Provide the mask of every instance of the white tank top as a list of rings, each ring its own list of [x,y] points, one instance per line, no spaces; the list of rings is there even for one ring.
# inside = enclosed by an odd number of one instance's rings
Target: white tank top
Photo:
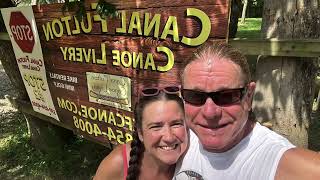
[[[257,123],[255,126],[250,134],[249,134],[238,144],[227,152],[219,153],[212,153],[204,150],[196,135],[190,129],[190,146],[184,158],[178,163],[176,167],[174,180],[232,180],[273,180],[275,176],[276,170],[281,157],[285,151],[295,146],[282,136]]]

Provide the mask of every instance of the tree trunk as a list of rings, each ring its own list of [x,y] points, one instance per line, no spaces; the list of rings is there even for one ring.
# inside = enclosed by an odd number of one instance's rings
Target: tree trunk
[[[12,6],[16,5],[11,1],[13,0],[1,0],[0,3],[0,8],[14,7]]]
[[[313,88],[316,71],[314,63],[315,59],[309,58],[277,57],[260,57],[258,61],[256,70],[257,82],[256,94],[254,101],[254,110],[259,121],[271,121],[273,125],[273,130],[285,136],[293,143],[298,146],[307,148],[308,146],[310,125],[312,125],[311,114],[313,98]],[[318,4],[313,3],[309,0],[266,0],[264,4],[264,11],[262,23],[262,37],[267,38],[292,39],[319,38],[320,32],[320,23],[316,21],[319,19],[320,12],[318,9]]]
[[[248,0],[244,0],[244,5],[243,6],[241,19],[241,23],[244,23],[245,21],[246,11],[248,4]]]
[[[241,7],[241,0],[232,0],[231,3],[232,1],[231,8],[231,12],[229,26],[229,38],[235,38],[236,36],[237,31],[238,27],[238,23],[240,15]]]
[[[7,41],[0,40],[0,60],[4,69],[10,80],[14,88],[14,90],[16,94],[16,98],[22,99],[24,100],[28,100],[29,98],[27,94],[26,90],[21,77],[12,47],[11,42]]]
[[[319,107],[320,97],[320,89],[317,94],[315,104],[313,108],[313,111],[319,111]]]

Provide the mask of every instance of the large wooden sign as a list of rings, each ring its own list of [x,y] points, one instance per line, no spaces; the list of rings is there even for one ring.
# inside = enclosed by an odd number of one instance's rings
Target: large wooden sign
[[[44,101],[52,101],[57,115],[58,123],[71,128],[77,133],[99,142],[124,143],[132,139],[131,133],[134,127],[133,110],[138,97],[138,93],[142,88],[155,86],[160,87],[175,85],[179,85],[182,64],[184,60],[190,57],[195,48],[208,41],[221,40],[225,39],[228,32],[229,0],[195,1],[191,0],[179,1],[169,1],[165,0],[155,1],[107,1],[116,6],[118,17],[102,19],[95,11],[96,5],[95,1],[86,2],[86,14],[82,20],[78,20],[72,12],[62,12],[62,4],[56,4],[32,7],[34,19],[27,16],[23,19],[24,10],[17,8],[9,8],[1,12],[9,14],[5,20],[8,24],[7,28],[15,47],[26,53],[23,57],[29,57],[29,61],[25,60],[20,64],[26,68],[31,66],[35,69],[45,67],[45,74],[41,76],[34,69],[33,76],[45,77],[51,97],[45,97],[52,99]],[[40,40],[42,57],[38,57],[31,63],[31,58],[37,40],[38,36]],[[36,27],[29,27],[28,23],[35,22]],[[32,31],[35,38],[29,36]],[[32,80],[37,83],[37,78]],[[23,81],[29,81],[25,77]]]

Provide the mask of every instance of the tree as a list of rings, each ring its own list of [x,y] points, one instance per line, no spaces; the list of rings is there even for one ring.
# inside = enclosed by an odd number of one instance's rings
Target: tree
[[[242,23],[246,22],[245,21],[246,12],[248,4],[248,0],[243,0],[244,3],[242,11],[241,20],[240,22]]]
[[[311,115],[313,96],[312,90],[316,72],[314,64],[314,59],[306,58],[284,57],[260,57],[258,61],[256,70],[257,84],[256,93],[254,101],[254,112],[256,112],[258,120],[263,121],[271,121],[273,125],[273,130],[285,136],[297,146],[308,148],[308,136],[310,125],[312,124]],[[264,38],[295,39],[319,38],[320,34],[318,30],[320,26],[317,20],[320,16],[320,11],[317,3],[311,3],[310,0],[266,0],[264,4],[262,26],[262,34]]]
[[[231,3],[232,1],[231,8],[231,14],[229,26],[229,38],[234,38],[236,34],[238,25],[238,20],[240,15],[241,7],[241,0],[232,0]]]

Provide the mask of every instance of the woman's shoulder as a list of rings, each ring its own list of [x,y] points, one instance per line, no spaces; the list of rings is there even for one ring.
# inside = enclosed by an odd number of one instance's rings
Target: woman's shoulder
[[[123,152],[123,148],[126,147],[126,154],[128,154],[128,150],[129,148],[125,146],[131,146],[129,145],[118,145],[117,147],[113,149],[111,153],[110,153],[103,159],[98,168],[95,175],[94,180],[116,179],[123,179],[123,172],[124,172],[123,168],[124,163]]]

